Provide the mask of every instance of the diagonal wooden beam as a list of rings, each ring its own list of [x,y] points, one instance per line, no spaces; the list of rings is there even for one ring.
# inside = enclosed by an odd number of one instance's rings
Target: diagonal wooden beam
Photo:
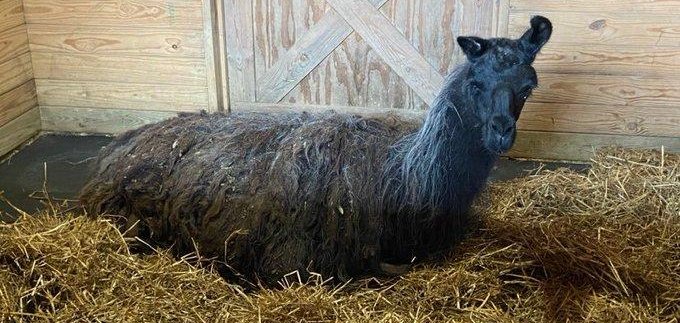
[[[257,101],[265,103],[277,103],[282,99],[338,46],[354,31],[343,18],[331,10],[285,53],[265,74],[258,78],[257,91]],[[371,0],[366,3],[376,11],[389,0]]]
[[[432,106],[444,82],[443,78],[402,35],[397,28],[392,25],[388,19],[367,0],[326,0],[332,7],[377,53],[425,102]]]

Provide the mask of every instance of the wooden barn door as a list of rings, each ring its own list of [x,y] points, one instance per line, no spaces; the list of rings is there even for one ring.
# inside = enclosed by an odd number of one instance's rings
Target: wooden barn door
[[[231,110],[297,107],[314,108],[331,108],[341,110],[388,109],[425,109],[431,104],[440,88],[446,74],[463,58],[454,39],[459,35],[493,36],[499,32],[496,22],[503,11],[499,9],[505,1],[483,0],[224,0],[223,9],[226,55],[226,69],[224,73],[228,80],[229,101]]]

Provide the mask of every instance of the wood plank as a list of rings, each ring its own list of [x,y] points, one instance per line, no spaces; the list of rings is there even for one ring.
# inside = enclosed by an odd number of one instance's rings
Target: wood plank
[[[199,58],[173,58],[149,56],[117,56],[82,54],[72,54],[32,52],[32,60],[35,78],[42,79],[52,79],[82,81],[96,81],[130,83],[145,83],[206,86],[206,68],[205,61]]]
[[[168,57],[181,57],[204,58],[203,35],[189,30],[180,30],[145,28],[131,28],[126,25],[115,27],[78,26],[58,25],[37,25],[33,24],[28,27],[31,50],[44,52],[98,54],[109,55],[154,55]]]
[[[31,80],[16,88],[4,94],[0,95],[0,125],[3,125],[20,116],[31,109],[37,106],[37,97],[35,84],[33,80]]]
[[[206,88],[194,86],[164,85],[124,83],[90,82],[36,79],[39,104],[43,106],[64,106],[94,108],[170,111],[196,111],[206,109],[208,101]]]
[[[217,10],[212,6],[216,2],[212,0],[204,0],[202,8],[203,34],[203,40],[205,51],[205,58],[204,65],[205,71],[204,76],[206,80],[208,93],[207,111],[214,112],[219,110],[223,110],[221,88],[217,86],[220,81],[219,72],[219,60],[216,59],[216,52],[219,41],[219,35],[216,23],[216,16]]]
[[[402,78],[389,67],[358,34],[354,33],[348,37],[295,87],[281,102],[304,104],[320,104],[380,108],[411,109],[427,109],[427,104],[414,93]],[[455,41],[447,36],[459,29],[454,16],[459,2],[434,0],[420,0],[417,6],[409,4],[410,0],[390,0],[381,9],[381,13],[417,48],[427,61],[436,66],[440,73],[445,73],[456,56]],[[285,53],[329,12],[334,11],[325,1],[301,0],[292,1],[293,5],[280,7],[266,0],[255,1],[265,13],[257,14],[256,27],[256,59],[258,76],[266,72]],[[425,24],[413,23],[426,17],[429,23]],[[447,26],[442,32],[442,26]]]
[[[605,75],[621,75],[660,78],[665,78],[671,82],[680,82],[680,48],[630,47],[622,47],[608,45],[588,44],[588,46],[578,45],[565,45],[546,47],[539,55],[534,65],[539,72],[539,76],[545,73]]]
[[[420,54],[387,19],[370,3],[366,0],[350,0],[346,1],[334,0],[327,0],[330,5],[359,33],[396,73],[400,75],[406,82],[428,105],[432,105],[443,83],[443,78]]]
[[[676,137],[649,137],[591,134],[565,133],[523,131],[518,133],[517,139],[513,148],[507,156],[518,158],[540,159],[549,160],[562,160],[585,161],[590,160],[593,156],[593,152],[599,148],[609,146],[616,146],[630,148],[640,148],[659,149],[663,146],[666,152],[680,153],[680,140]]]
[[[41,128],[39,109],[36,107],[11,121],[5,125],[0,126],[0,157],[10,152],[37,134]]]
[[[0,32],[7,30],[25,23],[24,18],[23,11],[22,0],[0,0]]]
[[[0,33],[0,64],[29,51],[29,44],[25,25],[21,25],[12,28]]]
[[[297,40],[289,50],[283,55],[278,60],[264,75],[257,79],[257,102],[275,103],[280,101],[339,45],[353,32],[352,28],[343,18],[333,11],[329,11],[320,21],[310,28],[304,36]],[[371,5],[379,8],[387,2],[387,0],[371,0]]]
[[[93,26],[125,26],[171,28],[177,28],[197,30],[203,30],[201,11],[202,0],[99,0],[95,1],[87,0],[24,0],[25,13],[27,22],[31,24],[47,24]]]
[[[445,75],[457,64],[465,60],[455,41],[455,36],[468,33],[492,34],[490,30],[482,30],[484,26],[492,27],[490,16],[492,0],[464,0],[452,1],[430,0],[390,0],[380,11],[391,22],[418,51],[428,63],[432,65],[441,75]],[[354,81],[346,84],[357,86],[358,97],[366,96],[366,103],[357,102],[353,104],[375,107],[387,107],[401,109],[415,109],[422,110],[430,107],[397,75],[371,47],[366,45],[367,51],[365,56],[351,48],[347,48],[353,60],[347,66],[351,72],[347,79]],[[360,36],[355,34],[348,39],[357,38],[360,46],[364,41]],[[359,62],[366,64],[366,68],[356,64]],[[476,15],[486,10],[490,10],[480,16]],[[365,68],[368,72],[362,72],[359,68]],[[345,66],[338,66],[338,72]],[[339,77],[345,74],[339,72]],[[367,86],[367,91],[361,88]]]
[[[605,12],[549,12],[537,10],[531,12],[515,11],[510,13],[510,34],[516,37],[521,35],[527,28],[531,15],[540,14],[553,19],[554,31],[550,41],[546,46],[551,47],[561,44],[573,44],[577,45],[590,44],[604,44],[625,47],[676,47],[680,46],[680,15],[676,14],[656,15],[652,17],[631,12],[623,12],[619,13],[603,10]]]
[[[663,108],[680,106],[680,89],[677,85],[677,81],[671,81],[663,79],[640,78],[628,76],[587,75],[581,74],[560,74],[544,73],[539,76],[539,87],[532,96],[531,102],[594,105],[610,105],[648,107],[658,107]]]
[[[494,24],[493,20],[494,16],[494,0],[455,0],[459,23],[460,29],[455,31],[454,37],[461,36],[467,36],[471,35],[488,38],[494,36]],[[427,19],[425,16],[421,23],[427,23]]]
[[[170,112],[155,111],[87,108],[62,107],[52,106],[40,106],[42,120],[43,130],[48,131],[76,133],[101,134],[118,134],[130,130],[138,128],[144,125],[161,121],[176,116],[178,113]]]
[[[215,15],[214,19],[215,31],[214,29],[216,42],[214,51],[216,71],[215,72],[217,79],[217,90],[219,94],[221,103],[217,111],[230,112],[230,99],[228,73],[227,52],[225,17],[225,2],[220,0],[215,2]]]
[[[493,27],[492,29],[494,37],[508,37],[509,16],[511,5],[511,0],[498,0],[494,1],[493,22]]]
[[[0,64],[0,94],[3,94],[27,82],[33,78],[33,75],[31,61],[29,53],[26,53]]]
[[[610,12],[643,14],[666,15],[673,12],[677,12],[680,7],[677,0],[600,0],[596,1],[590,0],[512,0],[510,8],[514,11],[535,11],[539,10],[546,11],[558,11],[589,12],[600,13],[604,11]]]
[[[380,108],[411,109],[427,109],[426,105],[359,35],[353,33],[304,78],[281,102],[305,104],[322,104]],[[444,75],[463,59],[455,43],[455,36],[465,32],[477,31],[483,34],[492,35],[491,14],[494,2],[490,0],[462,0],[458,1],[418,0],[415,6],[413,0],[390,0],[381,8],[381,12],[440,74]],[[325,1],[311,0],[294,0],[277,3],[266,0],[255,0],[255,52],[258,81],[303,37],[329,12],[333,11]],[[464,17],[466,13],[484,12],[488,7],[488,13],[472,20]],[[464,26],[474,22],[480,22],[477,26]]]
[[[593,133],[647,136],[657,136],[680,137],[680,106],[656,107],[621,106],[574,104],[535,103],[529,102],[523,111],[519,123],[519,128],[523,130],[561,132]]]
[[[253,4],[247,1],[235,0],[225,0],[225,12],[224,22],[226,34],[228,76],[229,82],[229,91],[231,100],[255,102],[255,68],[254,49],[253,26]]]

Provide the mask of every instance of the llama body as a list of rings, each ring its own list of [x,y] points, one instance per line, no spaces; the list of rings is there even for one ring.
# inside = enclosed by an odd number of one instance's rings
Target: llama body
[[[364,274],[381,273],[382,264],[406,264],[449,246],[462,238],[466,228],[467,212],[474,198],[483,188],[489,173],[499,154],[509,148],[514,140],[515,122],[530,90],[535,86],[535,71],[529,67],[536,53],[550,36],[551,27],[546,18],[532,18],[532,27],[518,42],[505,39],[487,40],[467,36],[458,40],[470,61],[453,73],[424,121],[407,119],[394,114],[366,117],[329,112],[321,114],[291,113],[270,114],[252,113],[226,115],[188,114],[123,134],[102,151],[95,175],[83,191],[82,202],[93,214],[104,213],[123,216],[122,225],[144,239],[160,245],[171,246],[179,254],[195,251],[224,263],[225,274],[237,274],[271,283],[294,271],[316,272],[343,280]]]

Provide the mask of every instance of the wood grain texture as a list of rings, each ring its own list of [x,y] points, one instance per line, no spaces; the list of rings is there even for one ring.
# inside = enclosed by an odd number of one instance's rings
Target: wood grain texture
[[[219,110],[223,110],[221,88],[217,86],[220,81],[219,70],[219,60],[215,57],[220,53],[216,53],[216,43],[218,43],[219,34],[216,25],[216,12],[213,6],[214,0],[202,0],[203,41],[203,45],[205,52],[205,59],[204,63],[206,84],[208,93],[208,99],[206,109],[211,112],[215,112]]]
[[[214,69],[212,72],[215,76],[215,90],[218,97],[218,104],[217,111],[224,112],[228,112],[230,108],[227,59],[226,44],[226,31],[224,23],[225,19],[225,9],[223,0],[211,0],[213,8],[212,27],[214,65]]]
[[[287,103],[367,107],[372,108],[423,109],[427,106],[373,49],[358,34],[354,33],[348,37],[296,86],[282,101]],[[452,1],[430,0],[390,0],[381,9],[382,14],[439,73],[445,75],[464,59],[455,42],[455,37],[462,34],[493,35],[492,26],[493,0],[468,0]],[[259,81],[282,57],[333,9],[323,0],[288,0],[275,3],[264,0],[255,0],[254,4],[255,64]]]
[[[83,54],[71,54],[32,52],[32,59],[35,78],[42,79],[51,79],[81,81],[94,81],[132,83],[151,83],[156,84],[206,86],[206,65],[204,60],[193,58],[170,58],[150,56],[118,56]]]
[[[540,14],[552,19],[555,30],[547,47],[552,47],[558,44],[572,44],[576,45],[593,44],[604,44],[625,47],[676,47],[680,46],[680,15],[671,13],[651,16],[638,14],[634,12],[617,12],[604,7],[602,12],[568,12],[560,11],[550,12],[541,10],[540,6],[529,12],[519,11],[511,11],[509,22],[510,35],[520,36],[527,27],[530,17],[536,14]]]
[[[38,107],[32,109],[20,116],[0,127],[0,157],[10,152],[20,145],[34,136],[40,131],[41,127],[40,113]]]
[[[493,37],[508,37],[508,33],[509,15],[511,7],[511,0],[495,0],[494,3],[493,16],[492,21],[493,25],[492,30],[494,32]]]
[[[268,71],[258,79],[257,88],[257,101],[275,103],[280,101],[339,45],[353,32],[353,28],[341,17],[333,11],[328,11],[320,21],[312,26],[309,30],[289,48]],[[388,0],[371,0],[372,5],[380,8]]]
[[[207,109],[208,96],[206,87],[170,85],[124,83],[90,82],[40,79],[36,79],[39,104],[43,106],[62,106],[96,108],[169,111],[195,111]]]
[[[3,125],[18,117],[37,106],[37,98],[35,84],[33,80],[31,80],[15,88],[4,94],[0,95],[0,125]]]
[[[4,62],[5,63],[0,63],[0,94],[3,94],[27,82],[33,78],[33,75],[31,61],[29,52],[17,57]]]
[[[398,75],[428,104],[432,105],[443,83],[443,78],[420,54],[387,19],[372,5],[366,0],[351,0],[347,1],[333,0],[327,0],[336,11],[357,32]]]
[[[534,11],[538,10],[555,11],[590,12],[600,13],[604,11],[610,12],[627,13],[627,14],[634,13],[640,15],[665,15],[678,11],[678,4],[677,0],[600,0],[596,1],[590,0],[511,0],[510,9],[514,11]]]
[[[155,56],[204,58],[203,35],[199,32],[180,29],[136,28],[126,24],[116,27],[106,27],[59,25],[30,24],[28,29],[31,50],[43,52],[90,54],[111,55],[134,55]]]
[[[680,139],[672,137],[649,137],[591,134],[564,133],[544,132],[523,131],[518,133],[517,139],[513,148],[507,155],[511,157],[535,159],[586,161],[590,160],[593,156],[594,151],[598,148],[609,146],[616,146],[630,148],[638,148],[659,149],[663,146],[666,152],[680,153]]]
[[[371,49],[358,35],[352,34],[325,59],[290,92],[283,101],[288,103],[350,106],[404,108],[420,108],[424,103],[420,101],[417,107],[410,106],[409,88]],[[280,57],[286,53],[320,21],[331,9],[324,0],[303,0],[285,1],[279,6],[264,0],[256,0],[254,6],[255,60],[258,78],[266,73],[279,61]],[[414,94],[414,101],[419,100]]]
[[[111,26],[115,27],[132,25],[140,27],[177,28],[196,30],[203,30],[202,9],[202,0],[99,0],[95,1],[89,0],[24,0],[26,20],[29,24],[46,24],[92,26]]]
[[[14,58],[29,51],[29,46],[26,28],[26,25],[20,25],[1,32],[0,33],[0,63],[5,62],[10,59]]]
[[[530,102],[523,110],[518,127],[523,130],[543,131],[573,133],[588,133],[611,134],[647,136],[657,136],[680,137],[680,106],[656,107],[622,106],[575,104],[535,103]]]
[[[677,82],[670,82],[664,79],[641,78],[628,76],[617,76],[574,74],[558,74],[544,73],[539,76],[540,87],[534,92],[531,102],[594,105],[643,106],[664,108],[680,106],[680,87],[677,86]]]
[[[632,47],[622,47],[607,45],[590,44],[586,46],[580,45],[566,45],[547,47],[539,54],[534,65],[539,72],[539,76],[546,73],[597,75],[618,75],[635,76],[649,78],[666,78],[669,82],[680,83],[680,48]]]
[[[224,21],[226,42],[226,46],[230,99],[233,101],[255,101],[256,75],[254,55],[253,14],[253,3],[247,1],[235,0],[224,0],[225,5],[224,16]]]
[[[171,112],[136,110],[76,108],[72,107],[44,106],[40,107],[43,131],[95,134],[118,134],[130,130],[138,128],[144,125],[161,121],[176,116],[178,113]]]
[[[0,32],[7,30],[25,23],[23,11],[22,0],[0,0]]]

